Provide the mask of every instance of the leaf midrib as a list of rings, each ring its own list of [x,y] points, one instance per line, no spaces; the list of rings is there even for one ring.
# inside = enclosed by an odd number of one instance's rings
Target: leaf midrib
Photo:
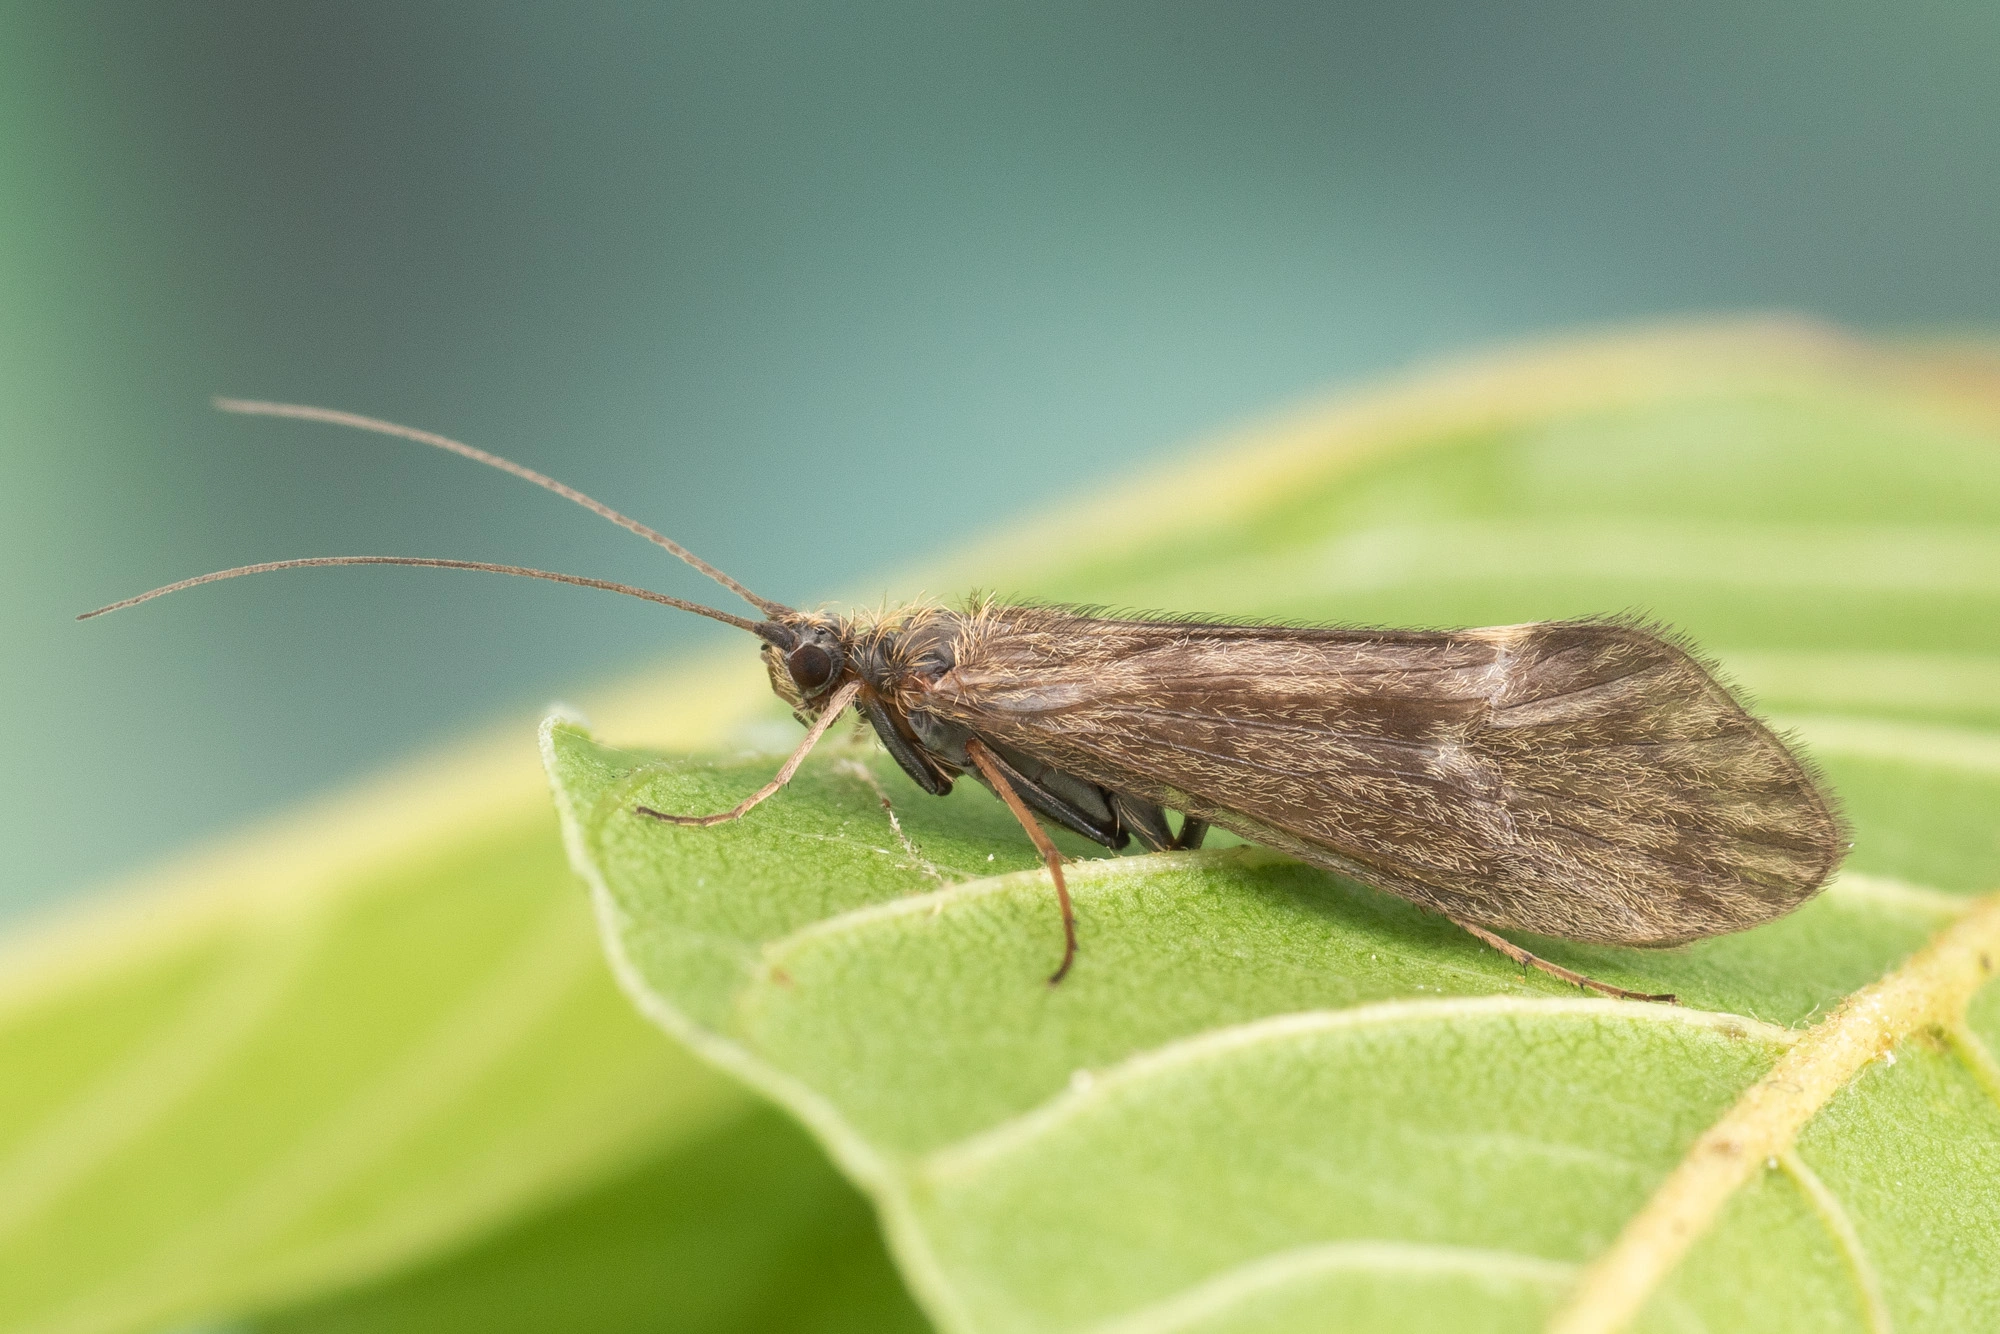
[[[1591,1264],[1565,1309],[1551,1326],[1551,1334],[1610,1334],[1627,1326],[1761,1162],[1790,1149],[1802,1127],[1866,1066],[1918,1031],[1959,1028],[1971,999],[2000,966],[2000,892],[1978,901],[1901,967],[1850,996],[1833,1014],[1809,1031],[1692,1144],[1677,1167],[1606,1252]]]

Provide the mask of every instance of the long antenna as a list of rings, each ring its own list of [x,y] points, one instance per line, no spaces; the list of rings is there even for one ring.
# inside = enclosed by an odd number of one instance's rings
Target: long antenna
[[[437,434],[349,412],[304,405],[216,397],[212,401],[216,409],[237,414],[296,419],[334,424],[429,445],[512,474],[574,502],[661,547],[771,616],[791,612],[785,605],[758,596],[737,581],[657,531],[552,478],[507,459]]]
[[[137,605],[191,587],[254,574],[288,569],[356,565],[394,565],[491,572],[611,591],[701,615],[765,637],[771,627],[699,604],[620,583],[524,567],[463,560],[382,556],[338,556],[292,559],[241,566],[178,581],[79,615],[76,619],[84,620]]]

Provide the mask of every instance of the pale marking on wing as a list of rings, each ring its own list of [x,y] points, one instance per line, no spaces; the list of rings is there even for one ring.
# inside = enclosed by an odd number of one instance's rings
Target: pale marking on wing
[[[1518,808],[1503,797],[1484,796],[1459,782],[1450,772],[1415,771],[1376,764],[1350,767],[1355,771],[1382,775],[1445,794],[1443,800],[1482,807],[1512,830],[1517,822]],[[1524,781],[1528,774],[1508,770],[1504,781],[1513,788],[1659,830],[1682,831],[1688,827],[1671,817],[1657,818],[1591,800],[1576,793],[1543,787]],[[1152,735],[1146,740],[1163,748],[1298,781],[1305,781],[1309,775],[1260,763],[1245,757],[1173,740],[1165,735]],[[1579,827],[1553,819],[1546,810],[1540,813],[1552,826],[1619,854],[1652,862],[1670,877],[1683,874],[1681,865],[1655,856],[1639,845],[1616,842]],[[1705,737],[1663,742],[1620,743],[1568,748],[1592,752],[1698,745],[1725,738],[1723,733]],[[1436,827],[1444,826],[1409,809],[1365,798],[1350,790],[1343,792],[1344,801]],[[1742,831],[1705,831],[1747,846],[1797,854],[1802,850],[1783,842],[1756,838]],[[1442,757],[1453,743],[1394,741],[1388,743]],[[1404,860],[1409,870],[1451,875],[1450,871]],[[1343,733],[1356,738],[1356,746],[1376,745],[1382,739],[1360,733]],[[1297,726],[1289,728],[1304,736],[1313,736],[1313,729]],[[1102,758],[1116,759],[1100,746],[1091,749]],[[1261,820],[1287,829],[1270,816],[1256,815]],[[1141,714],[1166,711],[1124,709]],[[1072,736],[1072,741],[1083,746],[1083,736]],[[1756,727],[1754,720],[1745,720],[1748,727]]]
[[[1145,743],[1186,754],[1198,755],[1300,782],[1322,776],[1299,768],[1283,768],[1260,763],[1245,757],[1177,741],[1163,731],[1138,733]],[[1349,755],[1336,760],[1322,760],[1326,768],[1337,768],[1344,774],[1378,775],[1431,787],[1452,785],[1453,775],[1422,769],[1397,768],[1379,761],[1358,763]],[[1381,739],[1358,733],[1333,733],[1301,727],[1296,734],[1309,741],[1338,736],[1353,750],[1373,749]],[[1103,758],[1118,759],[1122,754],[1130,765],[1129,733],[1127,738],[1106,747],[1100,739],[1096,746],[1084,747]],[[1428,757],[1437,757],[1441,750],[1439,741],[1409,742],[1388,742],[1390,748],[1417,751]],[[1086,738],[1101,739],[1109,729],[1072,730],[1070,740],[1082,748]],[[1499,804],[1493,799],[1460,789],[1461,799],[1489,806]],[[1364,802],[1395,814],[1397,808]]]
[[[1619,820],[1661,831],[1692,833],[1753,848],[1770,849],[1800,857],[1810,855],[1808,850],[1778,839],[1758,838],[1746,831],[1708,828],[1702,826],[1678,823],[1672,818],[1653,818],[1611,805],[1590,800],[1575,793],[1538,786],[1509,774],[1509,786],[1513,792],[1530,793],[1566,807],[1602,812]],[[1626,854],[1651,860],[1669,875],[1685,875],[1685,868],[1676,863],[1654,856],[1642,845],[1621,843],[1554,819],[1545,808],[1538,812],[1549,824],[1600,845]],[[1516,812],[1516,806],[1508,806],[1510,813]]]
[[[277,1234],[417,1132],[506,1056],[589,972],[597,953],[588,933],[574,928],[573,906],[561,900],[522,933],[521,942],[480,985],[393,1066],[328,1113],[317,1128],[218,1207],[184,1222],[171,1239],[125,1272],[33,1326],[34,1334],[79,1334],[134,1323],[179,1292],[209,1280],[216,1265]]]
[[[1828,885],[1825,892],[1831,897],[1850,904],[1883,908],[1932,919],[1960,917],[1970,910],[1975,901],[1972,897],[1952,894],[1941,890],[1897,879],[1850,871],[1842,871]]]
[[[1380,848],[1344,844],[1331,837],[1281,823],[1276,816],[1252,808],[1242,813],[1308,842],[1398,870],[1412,878],[1449,877],[1463,872],[1415,860],[1409,854],[1394,858]],[[1544,810],[1538,813],[1551,828],[1563,830],[1579,841],[1657,868],[1667,881],[1686,874],[1683,867],[1635,844],[1621,843],[1561,820]],[[1162,736],[1150,738],[1153,744],[1186,754],[1202,756],[1219,762],[1300,782],[1300,775],[1240,756],[1174,741]],[[1504,801],[1450,788],[1442,779],[1412,781],[1412,786],[1424,785],[1450,790],[1450,800],[1485,808],[1506,826],[1511,842],[1520,812]],[[1363,797],[1350,790],[1341,795],[1344,802],[1373,809],[1433,828],[1448,828],[1447,823],[1413,811]],[[1527,790],[1566,801],[1569,805],[1623,816],[1621,811],[1566,793],[1556,793],[1522,784]],[[1731,832],[1717,835],[1745,845],[1795,853],[1799,850],[1784,844]],[[1645,821],[1652,828],[1670,827],[1657,822]]]
[[[1681,665],[1674,657],[1663,660],[1645,659],[1638,665],[1609,678],[1591,681],[1547,694],[1520,700],[1507,704],[1494,703],[1487,725],[1501,729],[1519,727],[1527,729],[1556,725],[1572,721],[1568,716],[1538,719],[1525,723],[1509,722],[1507,714],[1563,703],[1571,705],[1589,701],[1595,694],[1614,695],[1625,693],[1620,689],[1641,676],[1665,674],[1679,669]]]
[[[1237,728],[1279,732],[1307,740],[1331,736],[1342,738],[1356,747],[1384,747],[1435,753],[1444,742],[1459,740],[1444,733],[1432,739],[1414,739],[1325,724],[1291,722],[1266,718],[1241,717],[1219,708],[1201,712],[1113,700],[1095,703],[1096,710],[1143,719],[1164,717]],[[1738,716],[1725,729],[1702,736],[1681,737],[1656,741],[1577,742],[1565,738],[1560,744],[1565,751],[1593,754],[1624,751],[1658,751],[1701,746],[1720,741],[1734,741],[1744,734],[1765,731],[1754,717]]]
[[[1266,774],[1294,782],[1304,781],[1301,775],[1291,770],[1264,764],[1250,758],[1175,741],[1161,736],[1149,739],[1156,745],[1185,754],[1199,756],[1238,768]],[[1439,822],[1404,809],[1348,792],[1342,795],[1343,801],[1414,821],[1435,828],[1444,826]],[[1472,794],[1456,794],[1467,803],[1488,807],[1505,818],[1507,813],[1504,803]],[[1409,865],[1438,874],[1452,874],[1447,868],[1435,868],[1411,861]],[[1245,811],[1261,820],[1275,824],[1275,820],[1252,811]]]
[[[1962,1020],[1943,1028],[1948,1046],[1983,1090],[1996,1104],[2000,1104],[2000,1062],[1976,1032]]]
[[[1790,1029],[1737,1015],[1652,1003],[1599,998],[1543,998],[1501,995],[1433,1000],[1402,1000],[1279,1015],[1203,1032],[1140,1053],[1094,1075],[1087,1083],[1077,1083],[1025,1113],[924,1155],[912,1172],[933,1185],[974,1172],[1108,1102],[1116,1094],[1151,1079],[1258,1046],[1394,1024],[1432,1025],[1458,1020],[1543,1019],[1633,1022],[1698,1028],[1783,1049],[1800,1037]]]
[[[1849,997],[1831,1016],[1807,1032],[1702,1135],[1614,1243],[1590,1268],[1549,1334],[1608,1334],[1626,1328],[1740,1187],[1767,1160],[1788,1148],[1799,1129],[1867,1065],[1919,1030],[1948,1029],[1959,1023],[1967,1003],[2000,962],[2000,893],[1985,896],[1898,969]]]
[[[13,1232],[165,1117],[254,1034],[301,971],[321,933],[322,913],[302,910],[261,930],[244,930],[231,959],[147,1041],[73,1097],[48,1112],[37,1129],[26,1135],[0,1163],[0,1237]]]
[[[1859,1234],[1841,1201],[1793,1148],[1788,1148],[1778,1156],[1779,1163],[1804,1194],[1839,1249],[1859,1292],[1869,1334],[1892,1334],[1893,1324],[1879,1275],[1868,1257]]]
[[[1881,719],[1830,715],[1778,715],[1773,721],[1780,727],[1798,732],[1814,753],[1927,765],[1985,775],[2000,775],[2000,732],[1941,724],[1899,722]]]
[[[1189,722],[1225,724],[1235,728],[1283,733],[1292,736],[1309,739],[1331,736],[1354,739],[1355,744],[1430,752],[1437,743],[1432,740],[1419,740],[1315,723],[1302,723],[1273,718],[1246,717],[1219,710],[1199,711],[1112,699],[1093,703],[1098,711],[1144,718],[1171,718]]]
[[[1173,1334],[1194,1328],[1246,1301],[1330,1274],[1355,1273],[1412,1278],[1469,1278],[1486,1282],[1522,1283],[1556,1289],[1573,1281],[1578,1266],[1521,1253],[1477,1248],[1395,1241],[1344,1241],[1302,1246],[1271,1254],[1217,1273],[1160,1302],[1088,1328],[1088,1334]]]
[[[1494,648],[1493,658],[1480,674],[1484,694],[1489,706],[1496,706],[1512,682],[1513,664],[1519,645],[1534,633],[1534,626],[1530,624],[1488,628],[1485,638]]]

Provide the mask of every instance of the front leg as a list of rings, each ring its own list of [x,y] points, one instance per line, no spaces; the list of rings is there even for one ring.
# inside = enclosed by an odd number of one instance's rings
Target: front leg
[[[870,691],[859,698],[857,706],[872,726],[885,748],[910,778],[932,796],[947,795],[952,789],[952,776],[935,764],[919,741],[906,733],[897,716]]]
[[[839,689],[827,702],[800,745],[769,783],[728,811],[705,815],[688,815],[663,812],[645,805],[633,807],[635,813],[662,822],[685,826],[708,827],[737,820],[785,787],[830,726],[836,721],[861,690],[861,682],[851,681]]]

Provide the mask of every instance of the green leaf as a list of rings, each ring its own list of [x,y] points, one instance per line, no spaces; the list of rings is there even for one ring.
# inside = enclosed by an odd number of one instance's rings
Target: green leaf
[[[601,1187],[430,1265],[256,1321],[260,1334],[423,1334],[462,1327],[486,1334],[620,1334],[624,1331],[793,1331],[797,1334],[887,1334],[926,1328],[886,1261],[870,1210],[794,1123],[772,1109],[756,1109]]]
[[[530,748],[482,744],[154,874],[120,894],[8,942],[0,964],[0,1322],[5,1331],[137,1331],[216,1322],[303,1302],[273,1324],[348,1330],[418,1326],[430,1331],[506,1328],[496,1314],[569,1313],[535,1328],[606,1329],[669,1298],[687,1331],[757,1328],[777,1293],[828,1328],[900,1328],[916,1320],[851,1189],[727,1081],[657,1037],[617,994],[563,852]],[[762,1190],[738,1199],[726,1164],[763,1163]],[[540,1307],[494,1280],[490,1256],[533,1288]],[[697,1247],[721,1213],[726,1244]],[[360,1286],[345,1305],[328,1295]]]
[[[1013,593],[1185,611],[1401,624],[1495,624],[1640,607],[1690,631],[1824,762],[1857,828],[1847,873],[1812,905],[1763,929],[1661,953],[1522,942],[1602,979],[1683,996],[1681,1008],[1579,998],[1398,901],[1249,848],[1116,860],[1070,844],[1083,954],[1060,988],[1043,984],[1061,944],[1050,886],[1005,811],[972,785],[932,800],[864,746],[827,746],[785,793],[737,824],[699,831],[634,818],[631,806],[718,811],[757,787],[776,760],[677,756],[611,747],[563,716],[544,726],[544,751],[574,864],[591,885],[619,979],[647,1016],[796,1115],[877,1204],[897,1260],[932,1319],[949,1330],[1522,1329],[1585,1329],[1954,1330],[1978,1327],[2000,1302],[2000,1005],[1978,988],[2000,955],[2000,902],[1976,900],[2000,859],[2000,433],[1990,377],[1795,331],[1755,330],[1615,342],[1524,357],[1273,425],[1140,487],[978,552],[958,574]]]

